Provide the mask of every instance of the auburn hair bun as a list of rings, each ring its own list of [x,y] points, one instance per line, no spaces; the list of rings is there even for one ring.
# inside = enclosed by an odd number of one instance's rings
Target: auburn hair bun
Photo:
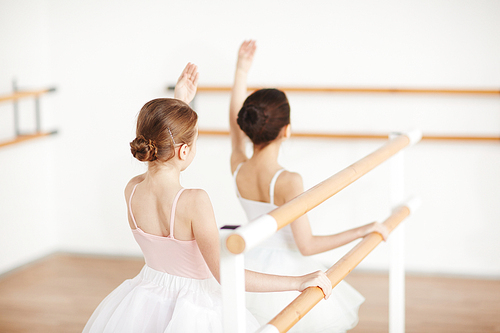
[[[140,161],[153,161],[157,159],[158,149],[154,141],[150,139],[146,139],[141,135],[137,136],[130,144],[132,155]]]

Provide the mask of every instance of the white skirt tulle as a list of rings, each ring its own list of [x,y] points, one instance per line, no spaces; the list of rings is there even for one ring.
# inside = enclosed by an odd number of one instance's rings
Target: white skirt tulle
[[[356,326],[358,319],[358,308],[365,300],[363,296],[346,282],[341,281],[333,290],[328,300],[322,300],[291,328],[289,332],[302,332],[306,333],[319,332],[344,332]],[[325,271],[326,267],[312,258],[301,255],[290,235],[287,235],[286,227],[245,255],[245,268],[252,270],[270,274],[289,275],[302,275],[319,270]],[[246,293],[247,308],[262,325],[267,323],[300,294],[299,292],[281,292],[279,293]]]
[[[84,333],[88,332],[153,333],[159,333],[200,332],[204,333],[223,332],[221,290],[220,286],[214,278],[202,280],[180,277],[157,271],[145,265],[140,273],[132,279],[125,281],[106,297],[95,310],[83,330]],[[251,314],[247,311],[247,332],[255,332],[260,325]]]

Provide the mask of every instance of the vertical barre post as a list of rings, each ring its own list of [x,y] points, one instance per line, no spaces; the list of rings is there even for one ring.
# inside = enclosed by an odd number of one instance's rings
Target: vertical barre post
[[[41,131],[41,124],[40,105],[40,100],[39,95],[36,95],[35,98],[35,111],[36,129],[36,133],[42,132]]]
[[[389,239],[390,264],[389,273],[389,333],[405,333],[405,284],[404,249],[405,224],[403,223],[393,231]],[[404,175],[404,152],[400,151],[390,159],[390,205],[393,210],[397,208],[403,201],[405,196]],[[391,139],[398,135],[397,133],[391,133],[390,137]]]
[[[14,123],[14,128],[16,137],[20,135],[19,120],[19,107],[18,100],[14,98],[13,103]],[[15,94],[18,90],[17,83],[16,79],[13,79],[12,84],[13,93]]]
[[[245,292],[245,279],[244,254],[233,254],[228,251],[225,243],[229,233],[228,229],[235,229],[224,226],[220,231],[220,279],[222,295],[223,317],[223,326],[224,332],[245,333],[246,329],[246,315]]]

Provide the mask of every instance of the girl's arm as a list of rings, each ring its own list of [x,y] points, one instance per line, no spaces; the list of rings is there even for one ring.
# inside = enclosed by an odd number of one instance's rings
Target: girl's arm
[[[212,206],[207,193],[202,190],[189,190],[188,195],[184,200],[191,203],[196,202],[196,205],[192,205],[190,209],[193,233],[202,254],[206,262],[214,277],[220,282],[219,257],[220,259],[219,239],[219,235]],[[246,291],[259,292],[286,291],[295,290],[302,291],[308,287],[315,286],[320,287],[325,294],[325,298],[329,297],[332,288],[331,283],[324,272],[319,271],[309,274],[301,276],[282,276],[265,274],[247,270],[245,271]]]
[[[364,237],[373,232],[379,233],[385,241],[388,236],[388,230],[386,226],[378,222],[374,222],[336,234],[321,236],[313,236],[310,224],[307,215],[304,215],[292,222],[291,227],[295,241],[302,255],[313,255],[334,249],[349,243],[357,239]],[[278,180],[276,188],[280,188],[279,196],[285,199],[283,203],[289,201],[303,192],[303,184],[301,176],[296,173],[289,173],[283,174]]]
[[[256,49],[256,45],[254,40],[249,40],[242,43],[239,50],[234,82],[231,92],[230,109],[230,114],[229,118],[230,124],[230,135],[232,144],[231,165],[231,171],[234,172],[238,164],[247,160],[245,149],[245,134],[239,127],[237,121],[238,113],[242,106],[247,96],[247,74],[252,64],[254,54]]]
[[[197,66],[194,64],[188,63],[181,74],[176,84],[174,92],[174,98],[181,100],[188,104],[192,101],[195,96],[198,82],[199,78],[199,74],[197,71]]]
[[[330,296],[332,287],[330,281],[324,272],[318,271],[302,276],[281,276],[261,273],[248,270],[245,270],[245,283],[246,291],[257,292],[271,292],[288,291],[293,290],[302,292],[304,290],[309,287],[319,287],[323,291],[326,300]]]

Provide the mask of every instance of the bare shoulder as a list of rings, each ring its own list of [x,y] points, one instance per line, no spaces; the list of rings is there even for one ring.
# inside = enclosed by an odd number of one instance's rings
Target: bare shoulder
[[[280,175],[277,180],[277,182],[280,182],[282,186],[287,188],[299,186],[301,187],[303,186],[303,182],[302,177],[299,173],[295,172],[292,172],[285,170]]]
[[[212,204],[210,198],[208,194],[205,190],[201,189],[186,189],[180,197],[178,202],[178,206],[186,215],[192,222],[202,221],[214,215]]]
[[[206,202],[206,201],[210,202],[210,200],[208,194],[205,190],[201,189],[185,189],[181,196],[184,200],[182,201],[187,201],[198,204],[199,203]]]
[[[136,185],[142,182],[145,178],[145,174],[141,174],[132,178],[127,184],[125,188],[124,193],[127,198],[129,197],[135,185]]]
[[[233,150],[232,154],[231,155],[231,173],[234,174],[238,165],[248,160],[248,158],[244,152],[240,150]]]
[[[304,191],[302,175],[298,174],[300,173],[287,171],[286,170],[281,173],[276,182],[275,189],[276,200],[278,204],[283,204],[288,201],[300,194]]]
[[[205,190],[201,189],[186,189],[182,194],[179,200],[178,205],[183,205],[181,206],[187,210],[184,210],[192,214],[197,214],[201,211],[203,211],[208,208],[212,208],[211,202],[208,194]]]

